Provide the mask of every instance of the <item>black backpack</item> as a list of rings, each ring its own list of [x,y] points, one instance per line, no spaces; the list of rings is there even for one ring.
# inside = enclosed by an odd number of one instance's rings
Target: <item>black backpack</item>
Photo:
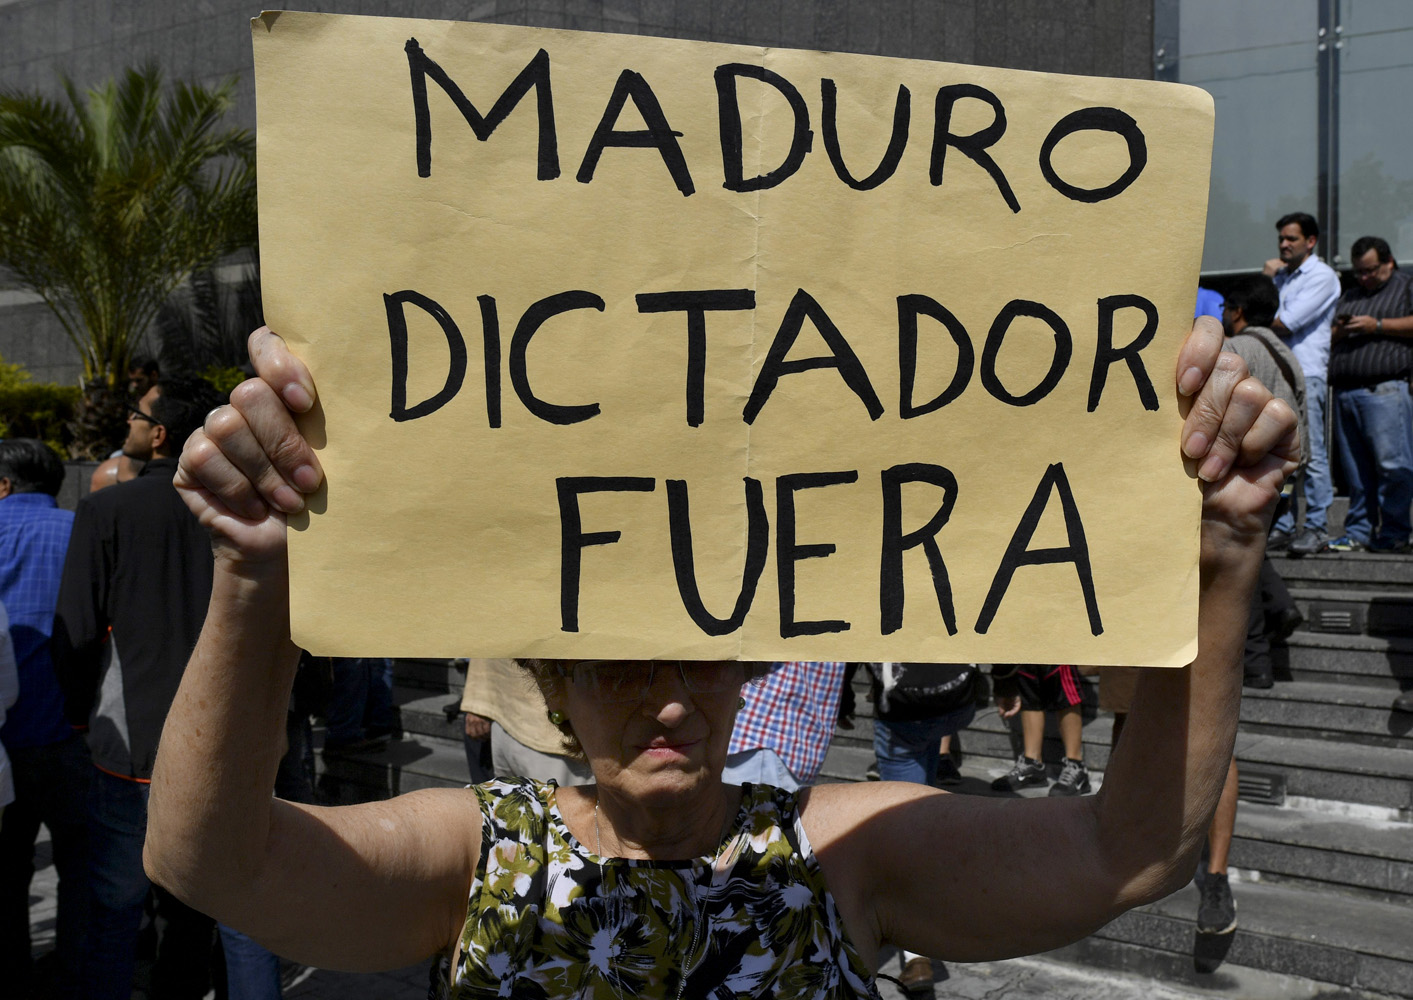
[[[977,685],[984,682],[977,664],[883,663],[869,663],[873,699],[876,717],[888,721],[914,721],[944,715],[974,704],[978,698]]]

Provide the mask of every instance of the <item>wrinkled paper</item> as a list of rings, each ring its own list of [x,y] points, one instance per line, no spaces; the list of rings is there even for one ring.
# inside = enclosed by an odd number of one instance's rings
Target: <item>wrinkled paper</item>
[[[494,25],[272,12],[252,21],[257,73],[261,251],[265,317],[312,369],[321,406],[302,423],[327,471],[326,492],[290,524],[293,638],[314,653],[347,655],[906,660],[1178,665],[1195,655],[1199,493],[1179,454],[1175,356],[1191,322],[1205,218],[1213,111],[1205,92],[1165,83],[1052,75],[923,61]]]

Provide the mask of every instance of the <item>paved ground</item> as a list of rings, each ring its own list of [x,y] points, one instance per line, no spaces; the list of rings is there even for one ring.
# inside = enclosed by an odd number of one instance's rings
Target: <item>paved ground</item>
[[[1142,977],[1083,969],[1038,957],[1004,962],[938,966],[935,1000],[1121,1000],[1190,1000],[1194,998],[1229,997],[1244,1000],[1316,1000],[1321,995],[1308,981],[1224,967],[1220,988],[1206,990],[1161,984]],[[376,974],[354,974],[295,967],[287,969],[285,997],[289,1000],[423,1000],[427,994],[428,972],[426,963],[400,970]],[[37,870],[31,889],[31,931],[37,954],[53,948],[54,921],[57,877],[50,862],[47,838],[37,850]],[[884,1000],[903,1000],[903,995],[891,982],[879,981]],[[885,962],[881,971],[895,976],[901,971],[896,955]]]

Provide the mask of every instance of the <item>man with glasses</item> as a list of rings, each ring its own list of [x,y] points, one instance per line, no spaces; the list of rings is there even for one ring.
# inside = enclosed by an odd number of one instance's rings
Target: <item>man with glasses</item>
[[[128,1000],[132,989],[137,938],[150,885],[142,866],[148,789],[158,741],[175,692],[204,620],[211,589],[213,563],[209,538],[172,486],[181,447],[221,399],[204,381],[167,379],[147,389],[130,412],[123,453],[146,462],[136,478],[84,498],[78,506],[60,584],[51,645],[56,673],[64,688],[70,723],[87,728],[94,767],[88,791],[90,915],[81,972],[82,996]],[[159,890],[159,925],[165,928],[153,974],[153,993],[160,996],[198,1000],[207,992],[213,923]]]
[[[1391,553],[1410,551],[1410,507],[1413,503],[1413,403],[1410,399],[1409,380],[1413,373],[1413,280],[1398,268],[1386,239],[1364,235],[1350,249],[1357,284],[1344,294],[1337,305],[1329,370],[1333,399],[1334,433],[1341,466],[1349,488],[1350,502],[1343,535],[1330,548]]]
[[[1304,527],[1296,534],[1294,504],[1277,518],[1271,537],[1273,549],[1286,548],[1290,556],[1305,556],[1324,550],[1328,542],[1327,513],[1334,499],[1325,438],[1327,390],[1326,384],[1332,321],[1340,289],[1339,278],[1332,269],[1313,252],[1319,235],[1318,222],[1306,212],[1283,215],[1277,222],[1279,256],[1265,262],[1264,273],[1273,279],[1279,292],[1279,311],[1270,328],[1287,343],[1299,362],[1305,379],[1309,450],[1297,485],[1305,499]]]

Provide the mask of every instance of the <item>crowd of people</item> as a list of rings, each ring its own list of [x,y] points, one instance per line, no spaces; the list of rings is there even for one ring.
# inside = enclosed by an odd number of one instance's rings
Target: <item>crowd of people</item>
[[[1399,267],[1385,238],[1370,235],[1356,239],[1350,249],[1352,283],[1343,291],[1338,274],[1314,252],[1320,231],[1316,218],[1300,211],[1277,220],[1278,256],[1265,262],[1262,274],[1273,283],[1275,295],[1258,278],[1241,284],[1238,303],[1228,296],[1220,316],[1229,334],[1256,339],[1270,354],[1261,367],[1304,396],[1306,459],[1296,483],[1303,498],[1303,522],[1297,527],[1297,504],[1291,503],[1276,517],[1269,548],[1297,557],[1333,550],[1407,554],[1410,550],[1410,508],[1413,504],[1413,408],[1409,384],[1413,374],[1413,280]],[[1330,455],[1333,450],[1350,497],[1341,535],[1331,538],[1327,516],[1334,497]]]
[[[1261,275],[1231,281],[1224,295],[1200,288],[1197,312],[1220,318],[1228,339],[1226,349],[1242,355],[1250,371],[1297,412],[1305,459],[1280,505],[1268,539],[1268,553],[1296,558],[1327,552],[1413,553],[1410,531],[1413,516],[1413,277],[1399,266],[1386,239],[1373,235],[1361,236],[1350,245],[1350,270],[1345,281],[1314,252],[1320,232],[1317,219],[1299,211],[1276,221],[1278,256],[1265,262]],[[1267,561],[1254,599],[1246,652],[1246,685],[1260,689],[1273,686],[1269,642],[1289,636],[1303,620],[1274,567]],[[1349,501],[1340,534],[1331,538],[1328,517],[1334,497],[1331,456],[1339,468]],[[1413,692],[1405,691],[1392,704],[1396,712],[1413,712]]]
[[[493,996],[504,977],[520,977],[544,996],[705,995],[719,989],[754,995],[871,996],[881,947],[904,950],[904,987],[931,986],[935,959],[977,960],[1050,948],[1186,881],[1213,811],[1201,927],[1216,934],[1236,926],[1224,862],[1235,814],[1234,707],[1240,683],[1270,683],[1269,643],[1300,621],[1266,553],[1408,552],[1413,480],[1413,289],[1382,238],[1356,240],[1350,290],[1315,254],[1316,220],[1301,213],[1278,220],[1280,256],[1259,276],[1230,286],[1217,307],[1225,341],[1199,323],[1185,350],[1180,391],[1209,398],[1183,433],[1222,459],[1205,485],[1203,652],[1188,670],[1103,678],[1100,695],[1116,714],[1114,755],[1097,796],[1082,758],[1077,667],[1017,665],[991,671],[1003,717],[1020,716],[1021,752],[997,792],[1049,784],[1050,809],[1005,798],[950,800],[933,789],[959,780],[945,744],[970,721],[986,684],[977,665],[869,663],[878,785],[816,786],[851,664],[470,660],[462,704],[471,790],[329,809],[313,806],[311,710],[326,717],[325,753],[362,753],[397,733],[387,661],[304,657],[288,643],[283,517],[319,486],[318,460],[294,431],[289,411],[313,404],[313,380],[268,331],[251,338],[257,378],[225,407],[205,383],[136,371],[127,437],[73,514],[56,505],[64,468],[40,441],[0,441],[0,666],[0,961],[18,994],[128,998],[146,936],[156,936],[149,996],[203,997],[216,968],[232,998],[279,997],[279,956],[338,967],[371,968],[439,955],[438,996]],[[56,948],[39,974],[31,956],[27,894],[40,824],[49,830],[59,882]],[[1351,496],[1342,536],[1330,539],[1327,426]],[[1286,503],[1268,534],[1264,517],[1300,453],[1299,503]],[[1041,761],[1046,712],[1055,713],[1064,753],[1057,769]],[[360,915],[330,928],[298,918],[314,909]],[[939,837],[951,846],[934,867],[924,860]],[[1184,781],[1149,782],[1151,773],[1187,774]],[[1125,725],[1146,735],[1118,747]],[[1229,676],[1245,642],[1244,674]]]

